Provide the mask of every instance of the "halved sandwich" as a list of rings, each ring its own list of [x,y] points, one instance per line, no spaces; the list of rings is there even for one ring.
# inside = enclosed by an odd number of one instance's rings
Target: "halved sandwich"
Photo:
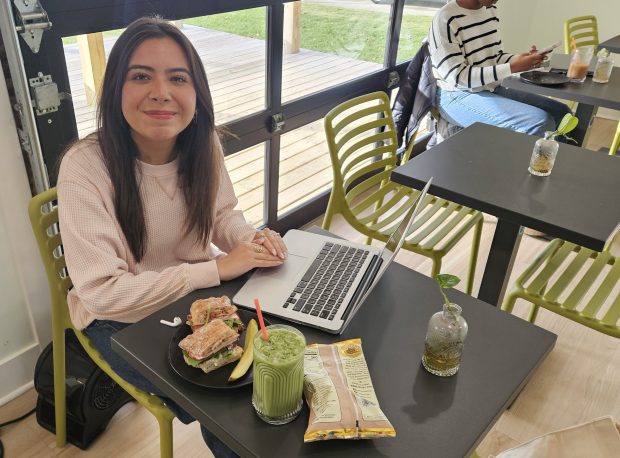
[[[179,342],[179,346],[183,352],[184,360],[188,365],[202,369],[206,373],[238,360],[240,359],[243,353],[243,349],[237,345],[239,334],[220,319],[213,319]]]
[[[232,328],[239,333],[243,332],[244,326],[237,312],[237,308],[226,295],[221,297],[213,297],[194,301],[190,307],[190,312],[187,317],[187,324],[191,326],[193,332],[202,326],[214,319],[221,319]]]

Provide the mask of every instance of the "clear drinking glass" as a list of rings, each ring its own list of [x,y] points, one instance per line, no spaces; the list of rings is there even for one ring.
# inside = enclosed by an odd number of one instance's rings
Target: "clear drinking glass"
[[[567,77],[573,82],[578,82],[580,83],[584,81],[587,75],[589,66],[593,55],[593,47],[580,47],[573,50],[571,54],[571,58],[567,73]]]
[[[298,330],[288,325],[271,325],[266,328],[269,338],[267,342],[262,339],[262,334],[259,329],[254,339],[253,384],[253,390],[252,403],[259,417],[267,423],[279,425],[288,423],[297,417],[302,407],[302,402],[304,367],[305,336]]]
[[[593,78],[593,82],[600,83],[608,83],[614,64],[614,60],[606,49],[602,49],[597,56],[597,62],[596,67],[594,71]]]
[[[534,146],[528,170],[532,174],[538,176],[546,176],[550,175],[552,169],[556,158],[559,147],[558,143],[555,139],[553,132],[546,132],[544,138],[541,138],[536,141]]]

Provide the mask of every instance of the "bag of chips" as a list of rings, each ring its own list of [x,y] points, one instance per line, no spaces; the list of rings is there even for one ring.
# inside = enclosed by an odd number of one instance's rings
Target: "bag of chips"
[[[381,410],[371,380],[361,346],[361,339],[353,339],[331,344],[315,344],[306,346],[304,364],[304,394],[310,409],[309,425],[304,436],[304,442],[334,439],[366,439],[382,437],[395,437],[395,430]]]

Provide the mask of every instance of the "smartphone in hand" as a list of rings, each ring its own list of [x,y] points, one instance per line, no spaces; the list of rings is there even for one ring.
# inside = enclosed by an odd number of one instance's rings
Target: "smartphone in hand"
[[[548,54],[561,45],[562,42],[560,41],[557,42],[543,49],[538,51],[539,54],[544,55]]]

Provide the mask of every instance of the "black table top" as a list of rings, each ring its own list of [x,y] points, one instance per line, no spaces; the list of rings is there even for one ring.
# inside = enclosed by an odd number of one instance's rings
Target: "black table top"
[[[299,417],[289,425],[273,427],[258,418],[251,405],[251,386],[232,390],[211,390],[198,387],[179,378],[167,364],[167,346],[176,330],[159,324],[159,320],[186,315],[192,300],[225,293],[231,298],[245,279],[228,282],[218,287],[195,292],[115,335],[112,341],[113,349],[242,456],[253,457],[396,457],[407,456],[444,457],[469,455],[521,389],[555,343],[555,335],[458,291],[449,291],[451,299],[462,306],[469,328],[460,371],[454,377],[442,378],[428,374],[420,364],[427,324],[431,315],[441,309],[442,300],[434,280],[394,263],[343,335],[337,336],[297,325],[309,342],[331,342],[360,336],[380,406],[396,429],[397,438],[351,441],[332,441],[304,444],[303,437],[308,421],[308,409],[305,405]]]
[[[433,180],[429,193],[546,233],[598,251],[602,250],[608,237],[613,233],[620,220],[620,200],[617,196],[617,184],[620,177],[620,158],[561,143],[552,173],[547,177],[532,176],[527,169],[536,137],[480,123],[476,123],[412,159],[406,164],[394,170],[391,177],[393,181],[418,189],[432,176]]]
[[[574,101],[598,107],[604,107],[612,109],[620,110],[620,67],[614,67],[608,83],[597,83],[593,82],[591,77],[587,77],[583,83],[574,83],[570,82],[559,86],[545,86],[524,82],[517,74],[503,79],[501,85],[509,89],[514,89],[537,94],[555,97]],[[568,62],[568,55],[553,55],[552,67],[556,61],[566,60],[566,65]]]
[[[598,45],[598,49],[605,48],[614,53],[620,53],[620,35],[618,35],[601,43]]]

